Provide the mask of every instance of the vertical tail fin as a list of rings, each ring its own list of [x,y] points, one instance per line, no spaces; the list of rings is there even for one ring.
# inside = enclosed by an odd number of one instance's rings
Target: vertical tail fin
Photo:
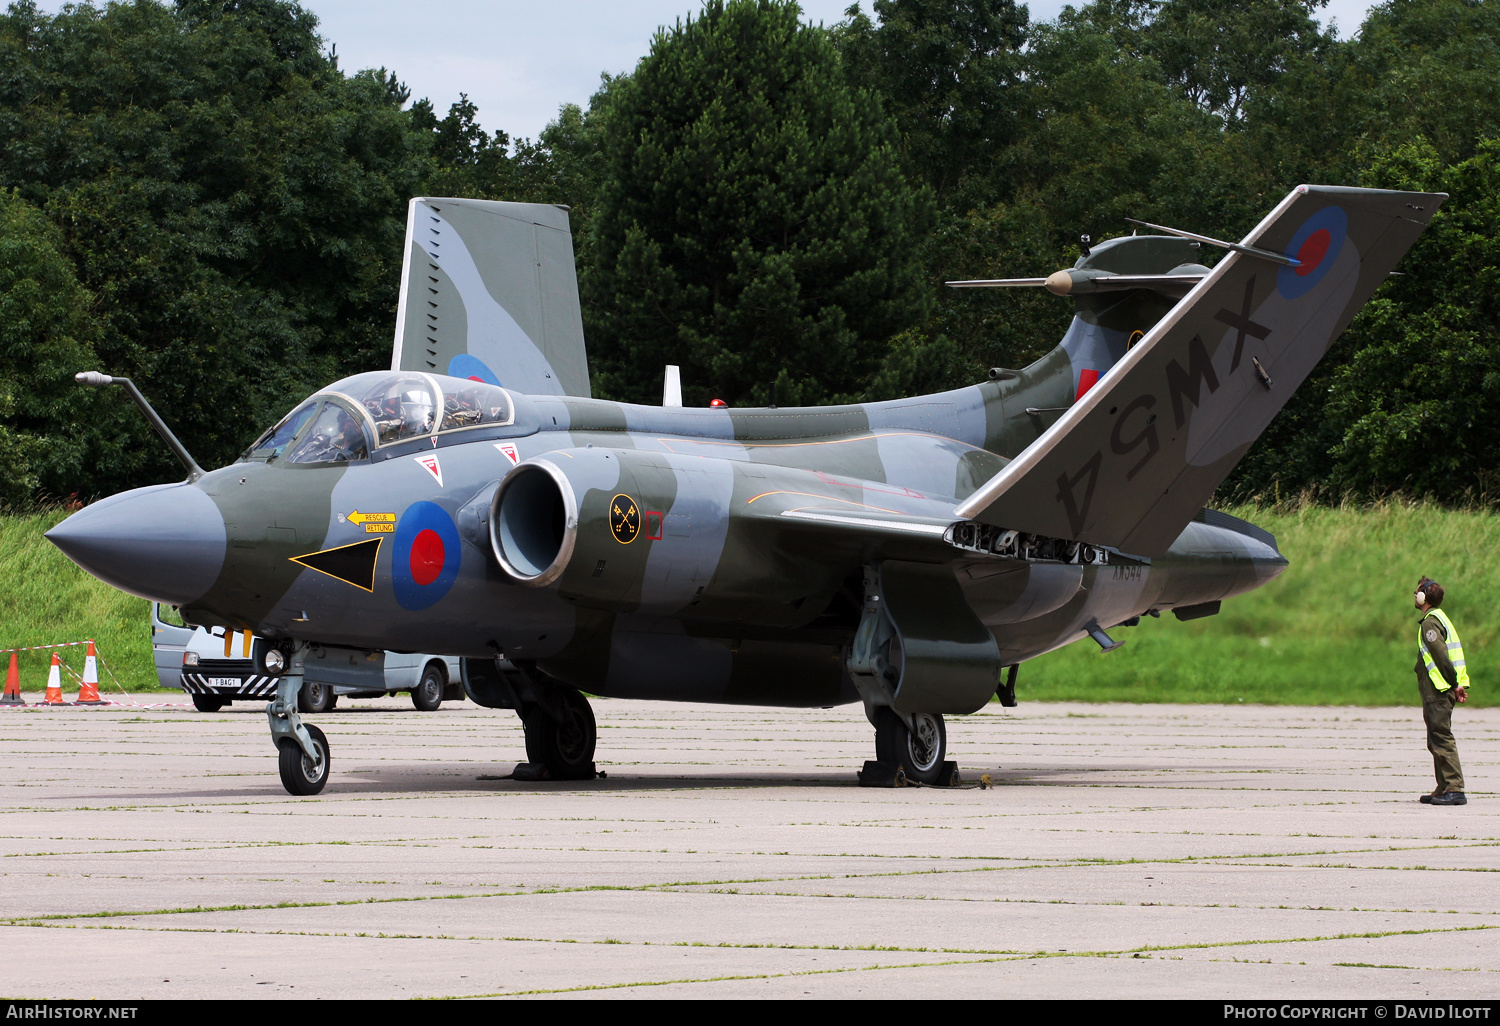
[[[553,205],[419,197],[410,201],[392,368],[472,377],[531,394],[591,395],[567,209]]]

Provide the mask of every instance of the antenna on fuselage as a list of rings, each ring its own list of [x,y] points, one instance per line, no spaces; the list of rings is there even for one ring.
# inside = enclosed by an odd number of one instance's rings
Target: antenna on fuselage
[[[1127,222],[1228,250],[1264,259],[1287,266],[1300,267],[1302,261],[1286,255],[1258,248],[1216,239],[1183,230],[1126,217]]]
[[[666,365],[665,370],[664,386],[662,407],[683,407],[680,377],[680,370],[678,365]]]

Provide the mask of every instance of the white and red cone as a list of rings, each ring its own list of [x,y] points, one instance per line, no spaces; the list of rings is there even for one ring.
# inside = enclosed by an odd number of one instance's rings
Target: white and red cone
[[[98,692],[97,659],[94,641],[89,639],[80,689],[76,705],[99,705],[106,704],[101,699]]]
[[[54,650],[52,657],[46,688],[44,703],[48,705],[61,704],[66,704],[62,696],[60,672],[60,658]]]

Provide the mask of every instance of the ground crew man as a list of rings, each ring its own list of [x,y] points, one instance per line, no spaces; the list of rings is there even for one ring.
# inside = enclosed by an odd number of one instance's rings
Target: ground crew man
[[[1451,725],[1454,704],[1466,702],[1469,681],[1460,638],[1451,621],[1440,608],[1444,595],[1443,586],[1423,576],[1414,595],[1415,606],[1420,611],[1418,660],[1415,667],[1422,699],[1429,749],[1433,756],[1437,786],[1432,793],[1421,797],[1422,803],[1445,806],[1467,804],[1462,773]]]

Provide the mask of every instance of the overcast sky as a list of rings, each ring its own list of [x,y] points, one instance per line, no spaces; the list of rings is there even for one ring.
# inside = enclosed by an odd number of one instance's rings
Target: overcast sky
[[[515,137],[535,137],[565,103],[585,104],[597,88],[601,72],[628,73],[646,53],[656,29],[700,8],[695,0],[423,0],[301,0],[320,20],[320,34],[336,47],[341,67],[347,72],[380,65],[393,70],[411,89],[413,99],[429,97],[440,115],[464,92],[478,106],[480,122],[489,130],[501,129]],[[1343,39],[1357,30],[1371,4],[1362,0],[1329,0],[1322,20],[1335,19]],[[829,24],[841,20],[851,0],[800,0],[806,21]],[[1064,6],[1062,0],[1039,0],[1028,5],[1033,21],[1054,19]],[[57,11],[63,0],[42,0],[41,9]],[[868,14],[872,5],[866,0],[861,5]]]

